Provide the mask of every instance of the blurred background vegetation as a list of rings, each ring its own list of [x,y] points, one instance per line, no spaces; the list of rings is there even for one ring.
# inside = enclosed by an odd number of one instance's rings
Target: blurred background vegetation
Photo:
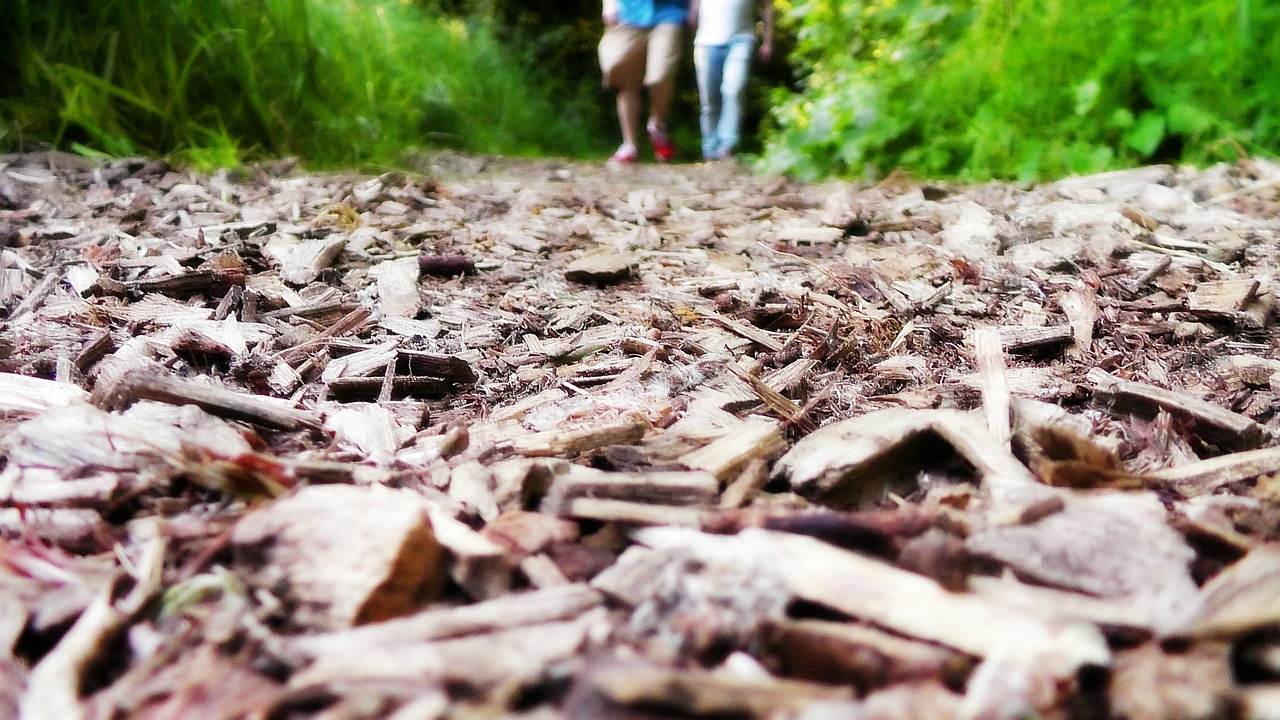
[[[594,48],[601,31],[598,0],[8,0],[0,30],[0,145],[5,150],[51,145],[88,154],[165,156],[203,168],[285,155],[298,157],[310,168],[397,166],[419,148],[452,148],[472,153],[603,158],[618,140],[611,95],[600,88]],[[1280,136],[1280,4],[1257,0],[1206,0],[1184,3],[1125,0],[777,0],[780,22],[775,62],[755,68],[748,103],[746,148],[766,170],[804,177],[879,177],[899,169],[921,178],[1042,179],[1156,162],[1205,163],[1276,152]],[[672,127],[692,160],[697,146],[696,98],[691,62],[684,63]]]
[[[794,0],[788,3],[788,18],[800,41],[791,60],[805,72],[801,92],[776,96],[776,133],[769,138],[765,166],[803,176],[881,174],[900,168],[923,177],[1040,179],[1157,162],[1206,163],[1249,155],[1274,155],[1280,144],[1280,4],[1264,0],[1196,0],[1190,3],[1147,0],[880,0],[876,1]]]
[[[350,0],[9,0],[0,33],[0,94],[4,145],[13,148],[39,141],[88,153],[166,155],[201,166],[227,165],[259,157],[294,155],[313,168],[396,162],[410,149],[423,146],[450,147],[478,153],[586,155],[596,150],[603,127],[593,93],[577,75],[561,75],[539,56],[538,36],[526,37],[525,18],[465,4]],[[567,32],[561,18],[545,31]]]

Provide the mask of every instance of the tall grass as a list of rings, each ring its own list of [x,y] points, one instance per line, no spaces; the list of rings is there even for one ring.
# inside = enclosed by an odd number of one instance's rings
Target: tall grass
[[[259,155],[297,155],[315,167],[394,161],[410,148],[434,144],[499,154],[586,153],[600,140],[568,120],[562,107],[539,90],[536,71],[498,43],[486,24],[449,18],[404,2],[365,0],[10,0],[11,38],[0,36],[14,80],[0,87],[0,110],[6,123],[0,143],[10,146],[37,140],[111,155],[166,154],[201,165],[228,165]]]
[[[923,176],[995,177],[1033,179],[1164,161],[1203,163],[1234,157],[1240,152],[1274,154],[1280,146],[1280,12],[1280,6],[1258,0],[1206,0],[1178,3],[1135,0],[869,0],[864,3],[800,0],[789,3],[788,18],[801,40],[801,61],[811,69],[802,93],[781,99],[774,116],[778,128],[765,159],[775,168],[800,174],[882,174],[899,167]]]

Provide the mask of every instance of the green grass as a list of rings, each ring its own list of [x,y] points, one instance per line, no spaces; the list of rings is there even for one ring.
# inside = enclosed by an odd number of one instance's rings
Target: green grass
[[[494,154],[588,154],[608,144],[571,120],[573,113],[542,90],[536,69],[496,41],[487,24],[450,18],[404,2],[364,0],[92,0],[43,2],[16,0],[6,9],[9,38],[0,30],[0,44],[12,49],[0,63],[10,81],[0,81],[0,144],[12,148],[35,142],[106,155],[164,155],[199,166],[227,166],[257,157],[292,155],[317,168],[396,162],[414,148],[433,145]]]
[[[1208,163],[1245,153],[1270,155],[1280,149],[1280,21],[1280,7],[1257,0],[1203,0],[1192,3],[1114,0],[873,0],[863,3],[799,0],[784,3],[787,20],[799,39],[798,59],[807,72],[801,93],[779,97],[773,120],[776,128],[763,161],[768,168],[803,176],[881,176],[897,168],[928,177],[1041,179],[1156,162]]]

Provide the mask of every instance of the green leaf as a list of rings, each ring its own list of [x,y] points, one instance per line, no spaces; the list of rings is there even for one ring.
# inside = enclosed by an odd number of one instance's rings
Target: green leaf
[[[1076,115],[1085,115],[1094,108],[1100,96],[1102,87],[1100,82],[1096,79],[1090,79],[1078,85],[1075,90],[1075,102],[1074,111]]]
[[[1112,114],[1109,123],[1110,126],[1118,129],[1129,129],[1134,125],[1135,117],[1132,112],[1127,108],[1117,108]]]
[[[1171,133],[1187,135],[1198,135],[1212,129],[1218,122],[1218,118],[1212,113],[1200,107],[1187,103],[1177,103],[1168,108],[1168,128]]]
[[[1125,145],[1143,156],[1150,156],[1160,144],[1166,135],[1166,118],[1162,114],[1150,111],[1141,114],[1132,128],[1125,133],[1124,140]]]

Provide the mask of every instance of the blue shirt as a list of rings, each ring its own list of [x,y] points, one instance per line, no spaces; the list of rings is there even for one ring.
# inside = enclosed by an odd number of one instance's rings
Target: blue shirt
[[[688,0],[619,0],[619,20],[622,24],[647,28],[660,24],[683,24],[687,17],[689,10]]]

